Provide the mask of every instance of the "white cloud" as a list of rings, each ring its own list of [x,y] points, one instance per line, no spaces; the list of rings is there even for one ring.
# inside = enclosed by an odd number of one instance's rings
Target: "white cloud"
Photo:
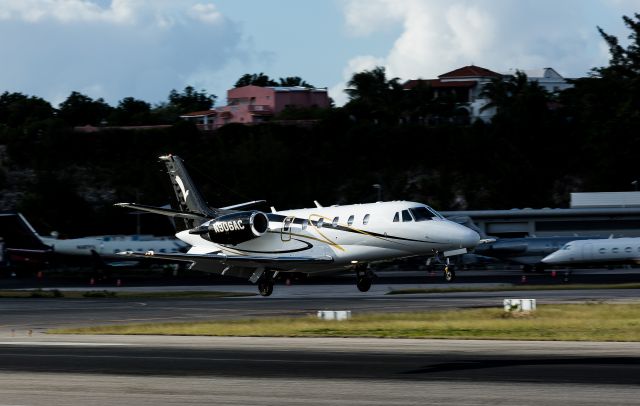
[[[333,99],[335,104],[339,106],[343,105],[348,101],[346,93],[344,91],[347,87],[347,83],[356,72],[361,72],[365,70],[370,70],[378,66],[384,65],[384,60],[380,58],[376,58],[371,56],[358,56],[348,61],[348,65],[343,70],[342,81],[329,89],[329,94]]]
[[[200,21],[207,23],[211,23],[215,24],[221,21],[222,17],[221,13],[218,12],[214,4],[203,4],[199,3],[194,5],[193,5],[189,11],[189,15],[193,18]]]
[[[181,13],[197,21],[211,24],[220,23],[224,18],[213,3],[198,3],[188,0],[156,0],[152,1],[136,0],[112,0],[106,5],[102,6],[94,0],[0,0],[0,19],[7,20],[20,20],[32,23],[36,23],[48,20],[65,23],[84,22],[103,22],[117,24],[131,24],[144,20],[153,21],[157,26],[165,28],[172,26],[181,19]]]
[[[46,19],[62,22],[87,21],[92,22],[103,21],[117,23],[131,23],[133,18],[133,9],[136,4],[136,0],[113,0],[110,7],[104,8],[94,2],[86,0],[0,0],[0,18],[7,20],[12,19],[18,19],[32,23],[36,23]]]
[[[610,12],[620,13],[622,9],[632,10],[640,5],[640,0],[598,0],[590,3],[588,8],[581,0],[565,0],[561,2],[553,0],[519,1],[503,0],[348,0],[343,9],[347,28],[353,35],[370,36],[394,26],[402,31],[385,55],[369,55],[387,69],[388,77],[398,76],[404,80],[414,78],[431,78],[462,66],[473,64],[501,72],[513,68],[528,69],[550,66],[567,76],[581,76],[593,67],[604,64],[601,41],[596,30],[599,18],[610,21]],[[360,55],[347,63],[347,70],[368,56]],[[345,97],[334,94],[337,100]]]
[[[393,7],[393,1],[387,0],[351,0],[346,3],[344,12],[348,29],[355,35],[365,36],[403,20],[404,15],[402,7]]]
[[[7,90],[37,95],[57,104],[74,90],[83,92],[94,98],[103,97],[110,105],[127,96],[137,97],[153,103],[165,100],[171,89],[181,89],[188,85],[199,86],[212,83],[205,78],[207,74],[213,75],[239,60],[251,60],[256,53],[250,52],[238,25],[221,14],[214,4],[201,0],[0,0],[0,38],[13,40],[0,42],[0,92]],[[229,83],[220,83],[220,88],[203,90],[218,94],[228,87]],[[200,83],[189,82],[197,78]]]

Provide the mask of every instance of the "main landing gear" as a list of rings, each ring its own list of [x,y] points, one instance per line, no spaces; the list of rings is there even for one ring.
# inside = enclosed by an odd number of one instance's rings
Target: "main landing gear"
[[[276,273],[272,271],[265,271],[261,276],[258,281],[258,289],[261,296],[270,296],[273,292],[275,280]]]
[[[359,264],[355,266],[356,276],[356,285],[359,291],[364,292],[369,291],[372,284],[373,277],[375,279],[375,274],[371,271],[367,269],[368,264]]]

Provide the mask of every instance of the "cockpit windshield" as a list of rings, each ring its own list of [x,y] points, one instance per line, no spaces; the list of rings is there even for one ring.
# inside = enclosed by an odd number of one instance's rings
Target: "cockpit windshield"
[[[429,220],[436,219],[442,219],[443,217],[439,213],[428,206],[420,206],[422,207],[417,207],[409,209],[414,218],[416,222]]]
[[[560,249],[563,250],[570,250],[571,248],[571,244],[566,244]]]

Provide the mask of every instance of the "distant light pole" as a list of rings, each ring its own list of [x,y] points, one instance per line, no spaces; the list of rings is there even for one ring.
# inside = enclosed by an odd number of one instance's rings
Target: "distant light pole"
[[[377,190],[377,201],[382,201],[382,186],[379,184],[373,184],[372,187]]]

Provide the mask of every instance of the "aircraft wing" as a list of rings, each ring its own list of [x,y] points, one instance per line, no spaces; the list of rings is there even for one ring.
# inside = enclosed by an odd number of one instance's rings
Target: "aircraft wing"
[[[274,270],[287,271],[292,271],[301,265],[310,265],[315,264],[319,265],[333,263],[333,258],[329,256],[309,257],[295,257],[255,256],[251,255],[243,256],[228,256],[220,253],[202,254],[174,253],[170,254],[160,253],[146,253],[124,252],[119,255],[150,259],[159,259],[174,262],[180,262],[191,263],[190,268],[206,272],[221,273],[225,269],[230,267],[247,268],[254,268],[268,267]]]

